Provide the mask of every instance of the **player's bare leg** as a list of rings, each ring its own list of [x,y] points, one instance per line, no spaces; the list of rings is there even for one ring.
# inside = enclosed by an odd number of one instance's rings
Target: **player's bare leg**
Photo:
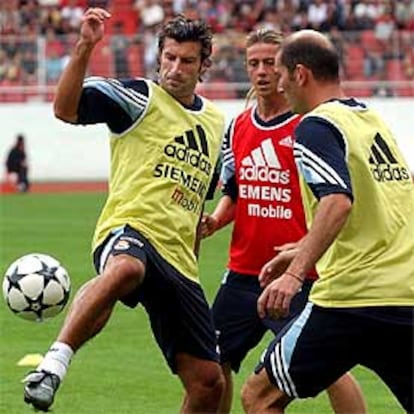
[[[351,374],[347,373],[340,378],[327,389],[328,394],[333,411],[337,414],[364,414],[368,411],[363,396],[361,389],[359,385]]]
[[[137,259],[127,255],[118,255],[110,258],[102,275],[96,278],[91,286],[87,286],[85,291],[80,296],[77,301],[73,303],[71,310],[68,315],[58,337],[58,341],[68,344],[75,352],[88,340],[96,334],[96,329],[100,329],[104,326],[100,326],[95,322],[105,315],[107,321],[117,300],[123,297],[134,290],[142,283],[145,272],[145,267],[143,263]]]
[[[213,361],[203,360],[185,353],[181,353],[176,355],[177,372],[185,388],[185,394],[183,403],[181,409],[181,414],[186,414],[201,413],[205,414],[210,413],[217,413],[224,385],[223,377],[220,365]]]
[[[221,398],[219,407],[218,412],[220,414],[229,414],[231,410],[232,403],[233,397],[233,379],[232,374],[231,367],[230,363],[225,363],[221,365],[224,378],[224,390]]]
[[[248,414],[279,414],[284,413],[284,410],[293,399],[289,397],[274,386],[269,380],[265,369],[263,369],[257,374],[252,374],[247,380],[242,388],[241,395],[244,412]]]
[[[54,395],[67,371],[72,356],[85,342],[93,337],[104,327],[110,316],[116,301],[134,290],[142,283],[146,269],[142,262],[128,255],[118,255],[110,258],[104,272],[98,277],[84,286],[73,302],[56,342],[51,347],[43,360],[34,373],[29,374],[24,380],[25,384],[25,401],[38,409],[47,411],[54,399]]]
[[[285,409],[292,399],[271,384],[264,369],[262,369],[259,374],[250,376],[247,381],[242,390],[242,399],[243,407],[246,413],[251,414],[255,413],[268,414],[284,413]],[[364,414],[366,411],[366,406],[359,386],[350,374],[345,374],[330,387],[328,392],[332,407],[336,414]]]

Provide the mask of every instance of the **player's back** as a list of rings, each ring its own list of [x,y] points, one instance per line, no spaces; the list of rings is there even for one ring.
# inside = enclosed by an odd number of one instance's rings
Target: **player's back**
[[[343,228],[335,241],[318,263],[317,269],[321,278],[315,286],[311,297],[314,302],[322,306],[347,307],[382,305],[413,305],[414,298],[414,187],[410,177],[409,170],[390,130],[376,113],[362,105],[350,106],[339,101],[323,104],[307,115],[321,118],[333,125],[339,130],[344,140],[354,199],[351,212]],[[306,188],[307,195],[305,205],[309,218],[316,207],[317,201]]]

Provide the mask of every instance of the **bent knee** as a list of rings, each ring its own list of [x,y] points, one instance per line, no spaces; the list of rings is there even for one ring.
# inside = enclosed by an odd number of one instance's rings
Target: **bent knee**
[[[273,385],[270,382],[264,369],[257,374],[253,374],[250,376],[242,387],[241,392],[241,400],[245,413],[250,414],[256,414],[262,412],[268,412],[271,408],[273,413],[283,413],[285,408],[292,399],[285,394]]]
[[[209,401],[211,402],[220,401],[225,386],[224,377],[219,368],[217,371],[208,373],[207,375],[201,375],[190,383],[187,388],[187,392],[191,397],[200,401]]]
[[[257,388],[255,384],[255,380],[254,375],[256,374],[252,374],[246,381],[243,385],[241,389],[241,400],[243,408],[245,413],[249,414],[254,412],[254,407],[256,407],[258,403],[258,397],[256,393]]]
[[[145,265],[139,260],[131,256],[124,254],[121,255],[111,256],[101,276],[116,290],[118,290],[121,296],[129,293],[139,286],[143,281],[145,273]]]

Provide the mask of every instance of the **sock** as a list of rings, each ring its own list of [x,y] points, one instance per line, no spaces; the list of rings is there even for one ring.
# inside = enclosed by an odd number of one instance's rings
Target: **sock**
[[[37,369],[38,371],[43,370],[50,372],[57,375],[60,378],[61,382],[66,374],[71,359],[74,353],[70,346],[62,342],[55,342],[49,349],[44,358],[40,364]]]

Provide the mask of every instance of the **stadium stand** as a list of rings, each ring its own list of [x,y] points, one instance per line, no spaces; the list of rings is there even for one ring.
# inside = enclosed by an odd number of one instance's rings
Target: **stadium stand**
[[[177,13],[205,18],[212,26],[216,34],[214,65],[206,80],[200,87],[200,91],[214,99],[230,99],[243,96],[248,86],[243,65],[243,43],[245,34],[255,27],[270,27],[287,33],[302,28],[311,28],[329,33],[341,56],[343,76],[348,93],[357,96],[414,96],[414,0],[393,1],[389,0],[229,0],[225,2],[210,0],[10,0],[0,2],[0,102],[22,102],[32,100],[51,100],[56,82],[66,63],[80,26],[82,14],[86,7],[97,6],[108,8],[112,15],[106,37],[93,56],[90,67],[90,73],[106,76],[156,76],[155,35],[160,24],[166,19]]]

